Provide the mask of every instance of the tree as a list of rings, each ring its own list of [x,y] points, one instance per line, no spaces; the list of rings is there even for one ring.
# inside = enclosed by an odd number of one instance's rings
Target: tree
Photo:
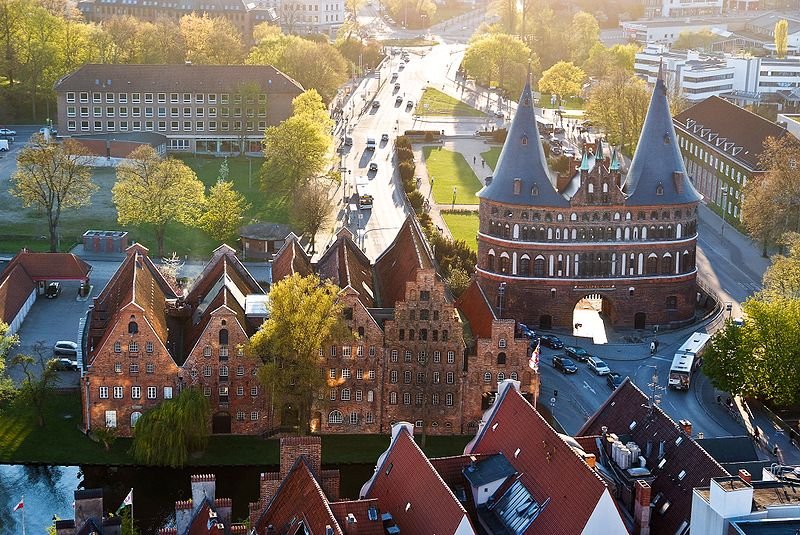
[[[783,238],[789,248],[788,256],[779,255],[773,256],[771,265],[764,274],[762,293],[766,295],[795,299],[800,297],[800,235],[796,233],[789,233]]]
[[[163,401],[156,407],[142,415],[136,423],[131,453],[138,463],[168,466],[175,468],[181,467],[186,463],[190,453],[204,451],[208,443],[210,408],[208,399],[198,388],[188,387],[182,389],[175,398]]]
[[[557,95],[562,102],[565,97],[580,95],[583,84],[586,79],[586,73],[571,62],[560,61],[543,72],[538,84],[540,92],[548,93]]]
[[[328,134],[335,124],[331,118],[321,96],[314,88],[305,91],[292,100],[292,105],[293,115],[303,115],[312,119],[323,133]]]
[[[645,119],[650,98],[647,87],[643,80],[622,70],[616,69],[605,78],[601,80],[592,87],[587,100],[584,116],[605,131],[607,140],[615,145],[620,145],[626,153],[633,154]]]
[[[744,328],[736,326],[732,321],[727,321],[723,329],[714,334],[703,357],[703,372],[710,380],[715,387],[721,390],[735,394],[743,393],[747,390],[749,382],[748,372],[751,368],[748,365],[747,359],[742,350]]]
[[[502,88],[516,96],[520,92],[526,81],[528,71],[539,73],[539,59],[522,40],[517,37],[503,33],[491,33],[477,36],[471,40],[464,57],[463,68],[481,84],[488,86],[496,86]]]
[[[582,11],[580,11],[574,14],[569,30],[570,42],[570,54],[572,62],[576,64],[582,64],[589,56],[589,52],[595,44],[599,42],[600,29],[596,18],[592,14]]]
[[[788,49],[788,22],[786,19],[782,19],[775,23],[774,34],[774,38],[776,54],[781,59],[785,57]]]
[[[58,227],[62,211],[79,208],[90,204],[92,194],[98,187],[92,182],[91,171],[85,162],[89,152],[78,142],[67,139],[60,143],[49,143],[40,135],[36,134],[29,145],[22,149],[17,158],[17,170],[12,174],[10,193],[21,200],[24,207],[34,206],[44,211],[47,218],[51,252],[57,251],[59,243],[58,236]]]
[[[0,321],[0,409],[4,408],[9,401],[14,398],[15,389],[13,381],[6,375],[6,360],[10,350],[19,344],[19,336],[9,334],[10,328],[8,324]]]
[[[672,48],[680,50],[698,50],[705,51],[709,49],[714,42],[720,40],[720,36],[707,29],[705,29],[698,32],[681,32],[675,42]]]
[[[634,73],[634,68],[635,54],[639,51],[639,46],[633,43],[622,45],[618,44],[608,48],[606,48],[601,42],[596,42],[589,51],[589,55],[583,67],[587,74],[597,79],[601,79],[607,76],[613,71],[617,69],[622,69],[632,76]]]
[[[37,357],[19,354],[12,359],[12,364],[22,369],[23,378],[18,389],[17,399],[34,410],[39,427],[45,427],[45,407],[52,394],[53,387],[58,381],[58,373],[54,366],[54,362],[46,360],[46,356],[49,352],[49,348],[44,341],[37,341],[32,348]],[[39,369],[34,369],[37,364]]]
[[[105,450],[109,451],[118,438],[118,429],[115,427],[95,427],[92,431],[93,436],[103,444]]]
[[[211,188],[204,213],[200,217],[198,226],[215,239],[222,242],[233,237],[240,226],[245,212],[249,210],[251,206],[241,194],[234,189],[232,182],[222,179],[218,179],[217,183]]]
[[[207,13],[202,15],[191,14],[182,16],[179,23],[180,34],[186,47],[186,59],[194,63],[222,65],[238,64],[243,62],[245,53],[241,35],[231,21],[223,17],[209,17]]]
[[[298,408],[300,433],[305,434],[309,431],[312,407],[326,385],[326,375],[321,372],[319,364],[319,351],[334,341],[338,342],[353,336],[343,318],[343,306],[338,299],[339,288],[328,281],[321,281],[317,275],[301,276],[296,273],[274,284],[269,291],[270,316],[251,339],[251,347],[264,363],[259,370],[259,381],[271,392],[276,406],[291,403]]]
[[[117,167],[117,181],[112,190],[112,198],[118,212],[118,220],[121,225],[134,224],[150,224],[154,226],[159,256],[163,256],[166,225],[171,222],[179,222],[189,226],[197,226],[200,212],[205,203],[204,192],[205,188],[192,169],[182,162],[171,158],[162,160],[151,146],[142,146],[131,153],[126,161]]]
[[[317,233],[331,222],[332,218],[331,209],[331,203],[329,187],[322,180],[314,180],[297,191],[293,200],[291,211],[291,219],[295,227],[310,238],[310,254],[315,253],[315,238]]]

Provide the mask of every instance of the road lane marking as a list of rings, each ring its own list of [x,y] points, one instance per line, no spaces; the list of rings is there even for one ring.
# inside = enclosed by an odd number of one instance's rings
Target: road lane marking
[[[596,395],[596,391],[585,381],[583,381],[584,387],[585,388],[592,392],[592,393]]]
[[[652,359],[668,362],[673,362],[673,359],[657,356],[653,356]]]

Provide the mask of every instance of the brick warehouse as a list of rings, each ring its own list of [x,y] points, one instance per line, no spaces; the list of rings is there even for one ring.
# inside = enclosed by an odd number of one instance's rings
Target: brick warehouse
[[[693,321],[697,294],[695,256],[697,236],[697,206],[701,198],[688,179],[672,124],[663,77],[659,74],[634,158],[625,177],[616,153],[609,154],[601,142],[585,153],[573,176],[558,176],[555,182],[550,177],[536,124],[530,84],[525,87],[492,178],[480,192],[477,281],[499,317],[507,317],[543,328],[571,327],[575,305],[585,297],[602,298],[602,313],[613,326],[641,329],[652,325],[675,326]]]
[[[359,339],[352,345],[335,344],[322,350],[320,365],[328,373],[330,392],[320,403],[312,420],[312,428],[322,433],[387,433],[395,421],[412,421],[416,430],[436,434],[456,434],[474,431],[483,411],[494,398],[498,382],[508,378],[521,380],[525,392],[536,390],[537,378],[527,366],[528,340],[515,336],[516,323],[512,320],[498,320],[479,288],[472,289],[456,304],[438,273],[435,260],[416,220],[409,216],[390,247],[372,265],[355,244],[349,231],[342,229],[335,241],[314,266],[294,235],[290,235],[273,263],[273,280],[278,280],[293,273],[304,275],[314,272],[343,288],[341,297],[345,302],[345,318]],[[468,345],[464,335],[465,325],[476,340]]]
[[[177,292],[151,261],[146,248],[137,244],[126,249],[127,256],[103,291],[94,299],[87,322],[86,341],[86,365],[81,387],[84,425],[87,431],[99,427],[116,427],[121,436],[130,436],[136,422],[143,412],[172,397],[185,385],[197,385],[208,396],[212,409],[212,431],[257,434],[269,429],[268,399],[256,382],[257,361],[245,354],[244,346],[266,315],[266,297],[258,284],[236,258],[234,250],[227,246],[219,247],[189,292]]]

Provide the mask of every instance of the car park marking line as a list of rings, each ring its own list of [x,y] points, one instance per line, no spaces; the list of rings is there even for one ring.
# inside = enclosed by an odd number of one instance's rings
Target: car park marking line
[[[673,362],[673,359],[665,358],[666,357],[653,356],[652,359],[658,360],[666,362]]]
[[[585,388],[592,392],[592,394],[595,394],[596,396],[596,392],[584,379],[583,383]]]

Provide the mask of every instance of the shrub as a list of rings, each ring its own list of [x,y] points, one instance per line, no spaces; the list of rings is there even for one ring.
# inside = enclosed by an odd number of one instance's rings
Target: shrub
[[[408,180],[413,181],[414,176],[415,172],[415,166],[413,162],[403,161],[398,164],[398,172],[401,178],[404,183]]]
[[[492,140],[499,143],[504,143],[506,139],[507,135],[507,131],[504,127],[503,129],[499,129],[494,131],[492,134]]]
[[[434,139],[433,133],[431,131],[427,131],[425,134],[425,138],[424,138],[426,142],[432,142]]]
[[[405,162],[410,162],[413,164],[414,160],[414,156],[413,151],[409,148],[401,147],[396,150],[396,155],[398,163]]]
[[[420,214],[423,213],[424,197],[420,192],[415,190],[408,194],[409,201],[416,214]]]
[[[404,148],[410,150],[412,149],[412,145],[408,137],[404,136],[398,136],[395,140],[395,147],[398,149]]]

